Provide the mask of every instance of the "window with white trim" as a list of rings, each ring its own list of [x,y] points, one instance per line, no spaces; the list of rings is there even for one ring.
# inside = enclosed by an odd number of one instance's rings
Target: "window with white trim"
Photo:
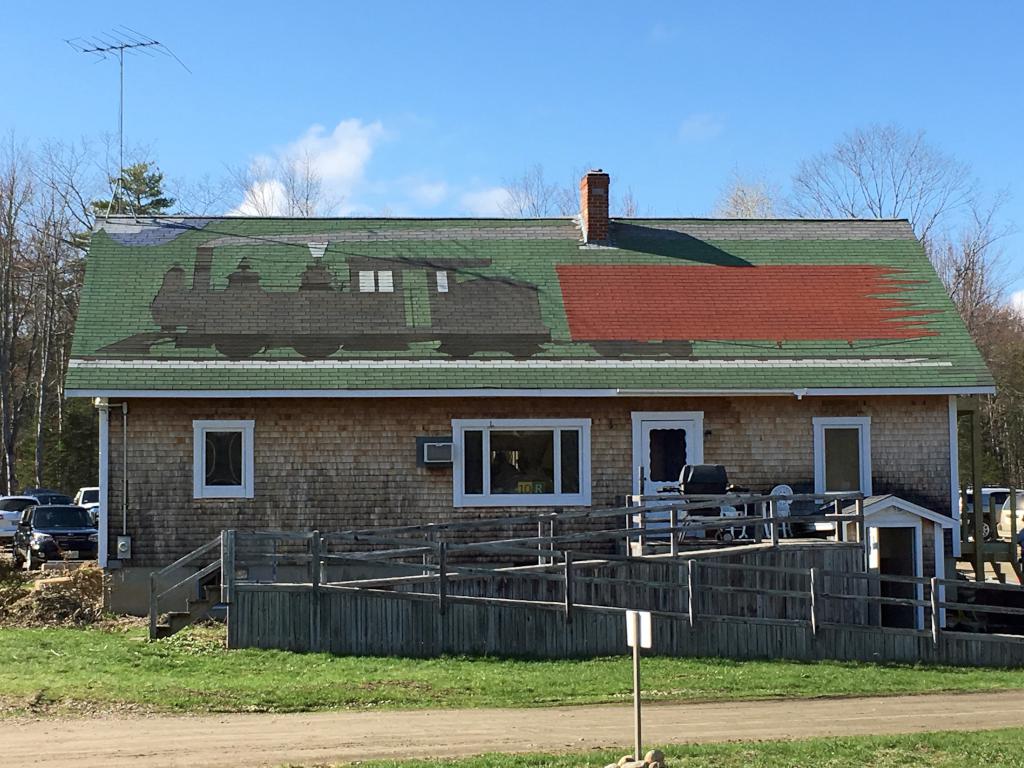
[[[862,492],[866,497],[872,493],[871,480],[870,417],[819,417],[813,419],[814,437],[815,493]]]
[[[253,498],[254,440],[254,420],[198,420],[193,422],[194,472],[194,498]]]
[[[456,419],[452,421],[454,452],[454,506],[589,506],[591,502],[590,473],[590,419],[514,419],[472,420]]]

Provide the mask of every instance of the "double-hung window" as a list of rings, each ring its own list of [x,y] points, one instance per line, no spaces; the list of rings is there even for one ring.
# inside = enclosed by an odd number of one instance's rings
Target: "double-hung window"
[[[866,497],[872,493],[871,480],[870,417],[821,417],[813,419],[814,437],[815,493],[862,492]]]
[[[454,506],[588,506],[591,502],[590,473],[590,419],[521,419],[469,420],[457,419],[452,421],[454,450]]]
[[[194,498],[253,498],[253,491],[254,449],[254,420],[198,420],[193,422],[194,465]]]

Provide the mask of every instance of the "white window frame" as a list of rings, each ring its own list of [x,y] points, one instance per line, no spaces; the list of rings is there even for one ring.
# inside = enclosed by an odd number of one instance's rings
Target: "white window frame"
[[[254,497],[254,420],[193,420],[193,444],[194,452],[193,471],[194,481],[193,496],[197,499],[217,498],[222,499]],[[205,432],[240,432],[242,437],[243,484],[234,486],[207,486],[205,482]]]
[[[453,502],[455,507],[567,506],[591,506],[591,486],[590,419],[452,419],[453,447]],[[554,462],[556,494],[490,494],[490,433],[491,429],[501,431],[507,430],[534,431],[555,431],[553,464]],[[579,493],[569,494],[559,492],[561,481],[561,442],[557,431],[566,428],[578,430],[580,435],[579,444],[580,465],[579,472]],[[483,431],[483,480],[484,494],[468,494],[464,492],[464,435],[465,431]]]
[[[872,496],[872,477],[870,417],[813,417],[813,428],[814,476],[815,493],[825,493],[825,457],[824,453],[825,437],[825,430],[831,428],[855,428],[859,430],[860,466],[860,479],[861,491],[865,497]]]

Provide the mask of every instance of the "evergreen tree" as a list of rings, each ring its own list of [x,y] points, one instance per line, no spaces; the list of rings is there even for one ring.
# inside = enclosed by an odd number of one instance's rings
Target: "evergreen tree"
[[[112,199],[92,201],[92,207],[97,217],[105,217],[108,212],[112,215],[125,215],[148,216],[164,214],[175,204],[176,200],[165,196],[162,188],[164,176],[154,165],[148,162],[139,162],[124,168],[119,178],[110,176],[109,181],[114,193]]]

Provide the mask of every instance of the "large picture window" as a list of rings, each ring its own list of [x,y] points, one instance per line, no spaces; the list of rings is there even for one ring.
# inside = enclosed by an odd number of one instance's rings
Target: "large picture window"
[[[194,436],[194,498],[253,498],[253,482],[254,448],[253,444],[254,424],[253,420],[205,420],[193,422]]]
[[[590,419],[539,420],[458,420],[453,420],[454,462],[454,505],[459,506],[586,506],[590,504]]]
[[[813,419],[814,433],[815,493],[861,492],[866,496],[871,495],[870,417],[822,417]]]

